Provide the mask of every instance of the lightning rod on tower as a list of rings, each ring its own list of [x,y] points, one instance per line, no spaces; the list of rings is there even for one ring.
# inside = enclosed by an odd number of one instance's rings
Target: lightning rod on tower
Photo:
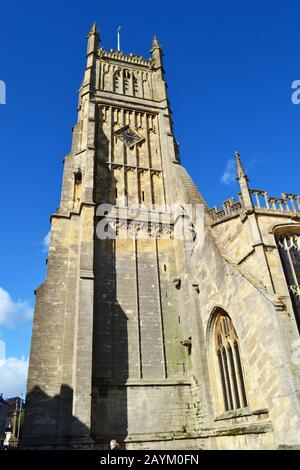
[[[121,26],[119,26],[117,30],[118,47],[118,51],[120,51],[120,34]]]

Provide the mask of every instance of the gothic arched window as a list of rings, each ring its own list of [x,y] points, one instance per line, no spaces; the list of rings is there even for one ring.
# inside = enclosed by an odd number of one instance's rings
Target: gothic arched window
[[[245,387],[241,357],[238,338],[230,317],[225,312],[221,311],[218,315],[215,322],[213,339],[214,343],[214,349],[216,357],[216,363],[217,375],[222,393],[223,403],[223,411],[228,411],[243,408],[248,406]]]
[[[144,98],[149,99],[150,97],[150,85],[148,79],[144,79],[143,82],[143,90]]]
[[[134,96],[137,96],[139,92],[138,82],[137,78],[133,75],[133,88]]]
[[[120,93],[121,90],[120,89],[121,82],[120,71],[116,71],[113,76],[113,91],[117,93]]]
[[[299,227],[290,227],[290,232],[286,231],[277,235],[276,236],[277,245],[281,260],[286,280],[289,290],[299,332],[300,332],[300,232]]]
[[[129,71],[127,70],[125,70],[124,73],[124,94],[131,94],[130,91],[130,81],[131,75]]]

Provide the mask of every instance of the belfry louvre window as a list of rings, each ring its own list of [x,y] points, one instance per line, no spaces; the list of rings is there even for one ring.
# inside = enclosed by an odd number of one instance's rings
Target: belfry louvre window
[[[133,89],[135,97],[137,95],[138,95],[139,90],[138,83],[138,82],[135,76],[133,76]]]
[[[219,373],[219,378],[221,386],[223,398],[224,410],[227,411],[238,409],[248,406],[245,387],[238,338],[230,318],[225,312],[219,314],[215,324],[214,338],[215,344],[215,350],[217,357],[217,365]]]
[[[131,75],[129,71],[127,70],[125,70],[124,73],[124,94],[132,94],[130,89],[130,85]]]
[[[120,71],[116,71],[113,76],[113,91],[117,93],[120,93],[120,82],[121,78],[120,75]]]
[[[299,332],[300,332],[300,229],[298,233],[286,233],[277,235],[276,240],[286,280],[290,294],[293,306],[295,316]]]

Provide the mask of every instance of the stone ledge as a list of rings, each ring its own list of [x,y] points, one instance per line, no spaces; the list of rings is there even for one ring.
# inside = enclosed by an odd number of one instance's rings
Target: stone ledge
[[[277,450],[281,450],[285,451],[290,450],[300,450],[300,444],[295,444],[297,445],[279,445],[277,448]]]
[[[93,202],[81,202],[79,208],[77,209],[68,210],[60,208],[59,207],[57,212],[51,214],[50,219],[50,223],[52,223],[52,219],[56,218],[57,219],[71,219],[73,215],[77,216],[81,215],[82,209],[84,207],[96,207],[96,204]]]
[[[93,271],[81,270],[80,273],[80,279],[94,279],[94,275]]]
[[[237,425],[225,427],[216,428],[216,429],[207,430],[205,434],[204,430],[199,437],[212,437],[227,436],[231,436],[247,434],[261,434],[273,431],[273,426],[271,422],[267,422],[262,424],[260,423],[247,424]]]
[[[220,415],[215,418],[215,421],[218,421],[232,419],[242,417],[255,416],[259,415],[268,414],[270,410],[266,409],[263,409],[251,410],[248,408],[243,408],[241,409],[229,411]]]
[[[125,440],[125,442],[169,441],[175,440],[198,439],[204,439],[213,437],[226,436],[232,436],[250,434],[262,434],[273,431],[273,425],[269,422],[263,424],[257,423],[249,425],[234,426],[230,426],[226,428],[208,429],[203,430],[196,433],[192,432],[175,432],[140,434],[130,434]]]
[[[99,387],[138,387],[161,386],[191,386],[191,382],[187,380],[158,380],[129,380],[123,383],[117,382],[106,382],[105,379],[93,379],[93,387],[101,386]]]
[[[121,95],[114,94],[108,91],[102,91],[97,90],[93,97],[93,102],[97,104],[120,107],[124,107],[138,111],[149,112],[157,114],[159,112],[165,109],[164,105],[164,101],[155,101],[149,98],[140,98],[131,96]]]

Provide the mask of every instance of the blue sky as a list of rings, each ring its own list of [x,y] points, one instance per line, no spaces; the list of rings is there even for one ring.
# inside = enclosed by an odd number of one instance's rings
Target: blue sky
[[[134,52],[148,57],[153,33],[164,47],[166,76],[174,118],[176,137],[180,144],[182,161],[193,177],[203,195],[211,206],[237,193],[238,189],[232,178],[232,157],[235,150],[239,150],[250,177],[252,187],[266,189],[275,197],[284,191],[298,193],[300,107],[291,103],[291,83],[300,78],[300,30],[299,26],[300,4],[295,1],[197,1],[187,1],[182,5],[169,1],[149,3],[134,0],[130,2],[64,1],[28,1],[20,3],[6,2],[1,5],[0,26],[0,80],[5,81],[7,89],[7,105],[0,105],[0,149],[2,173],[1,194],[0,269],[0,391],[7,395],[21,393],[24,387],[30,342],[32,308],[34,304],[34,289],[44,280],[46,253],[42,242],[49,230],[49,217],[59,204],[62,173],[62,159],[70,151],[72,125],[76,122],[77,91],[83,76],[87,33],[94,21],[100,26],[103,48],[116,48],[116,28],[122,24],[121,48],[126,53]],[[1,359],[4,343],[6,347],[6,360]]]

